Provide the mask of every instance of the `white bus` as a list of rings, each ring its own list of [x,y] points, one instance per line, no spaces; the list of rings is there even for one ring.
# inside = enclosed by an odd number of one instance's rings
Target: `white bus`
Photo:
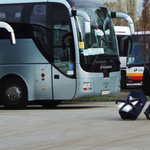
[[[115,32],[117,36],[118,44],[119,48],[119,52],[121,64],[121,89],[126,88],[126,63],[127,57],[128,47],[129,41],[129,37],[135,33],[134,24],[132,18],[128,15],[124,13],[117,13],[116,16],[116,18],[120,18],[125,19],[128,23],[129,27],[127,26],[115,26],[114,29],[115,27]]]
[[[129,38],[127,37],[131,35],[130,28],[127,26],[114,26],[116,35],[117,36],[119,51],[120,60],[121,64],[120,68],[121,70],[121,87],[122,89],[126,88],[126,62],[127,58],[128,46],[129,40],[128,40]],[[122,39],[124,42],[124,44],[122,44]]]
[[[97,0],[94,1],[90,0],[26,0],[0,0],[0,21],[4,21],[10,24],[14,30],[16,38],[16,45],[11,45],[8,41],[9,37],[6,31],[0,28],[1,37],[0,35],[0,99],[2,103],[6,108],[15,109],[20,109],[26,107],[29,102],[36,102],[45,107],[53,107],[59,104],[63,100],[69,100],[87,97],[110,95],[114,95],[120,93],[120,68],[118,47],[111,16],[106,7]]]
[[[127,66],[126,70],[127,82],[127,86],[142,86],[143,75],[144,69],[144,54],[145,56],[145,62],[147,66],[150,62],[149,63],[150,53],[150,47],[149,49],[150,43],[150,31],[140,31],[142,32],[137,32],[129,38],[129,48],[127,58]]]

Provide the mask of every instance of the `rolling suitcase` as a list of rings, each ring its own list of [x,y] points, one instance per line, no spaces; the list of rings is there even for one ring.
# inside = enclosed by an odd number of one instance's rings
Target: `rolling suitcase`
[[[144,91],[131,91],[131,92],[127,97],[125,100],[118,100],[117,99],[116,104],[119,102],[122,102],[116,107],[119,109],[119,113],[121,117],[123,120],[128,119],[136,120],[141,112],[147,101],[147,99],[144,93],[142,92]]]

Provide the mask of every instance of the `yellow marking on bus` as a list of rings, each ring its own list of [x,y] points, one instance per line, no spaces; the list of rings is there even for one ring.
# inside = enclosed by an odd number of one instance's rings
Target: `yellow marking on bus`
[[[85,42],[79,42],[79,49],[84,49],[85,48],[84,43]]]
[[[143,74],[141,73],[127,73],[126,76],[143,76]]]

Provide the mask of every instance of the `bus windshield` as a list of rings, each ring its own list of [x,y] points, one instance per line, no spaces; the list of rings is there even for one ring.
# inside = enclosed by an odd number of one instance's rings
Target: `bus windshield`
[[[99,71],[100,71],[99,65],[104,63],[105,65],[109,65],[110,63],[117,62],[119,63],[117,47],[116,42],[115,34],[113,24],[110,16],[106,8],[105,7],[101,7],[99,8],[80,8],[80,10],[85,11],[88,15],[90,17],[91,25],[91,33],[86,33],[86,34],[82,31],[84,31],[83,21],[84,22],[82,17],[75,17],[78,19],[76,19],[78,23],[79,27],[79,41],[80,57],[81,65],[84,70],[92,72]]]
[[[147,64],[149,63],[150,53],[150,49],[148,48],[149,42],[143,41],[143,36],[135,35],[137,36],[133,35],[135,36],[131,36],[130,45],[127,58],[127,65],[128,67],[137,66],[144,66],[144,52],[146,57],[145,58],[146,65]],[[144,50],[144,44],[145,46],[145,53]]]

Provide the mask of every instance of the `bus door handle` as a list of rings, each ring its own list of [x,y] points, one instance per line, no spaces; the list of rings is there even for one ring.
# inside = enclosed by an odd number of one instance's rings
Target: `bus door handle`
[[[59,75],[54,75],[54,79],[59,79]]]

